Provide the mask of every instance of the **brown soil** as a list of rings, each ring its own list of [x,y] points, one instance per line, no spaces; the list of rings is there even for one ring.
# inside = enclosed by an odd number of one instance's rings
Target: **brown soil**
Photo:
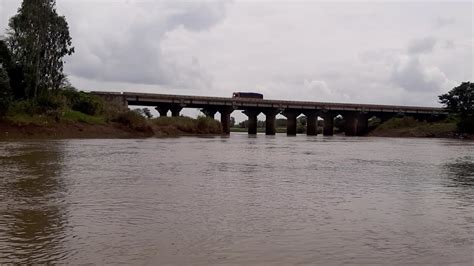
[[[65,123],[65,122],[41,126],[39,125],[17,125],[2,121],[0,124],[0,138],[3,139],[45,138],[51,139],[74,138],[135,138],[150,137],[155,134],[152,132],[143,132],[132,130],[118,123],[112,123],[101,125],[95,125],[83,123]]]
[[[3,121],[0,121],[0,139],[48,139],[101,138],[137,138],[160,137],[171,137],[197,135],[217,135],[215,134],[191,134],[179,130],[172,126],[155,126],[148,128],[139,130],[135,130],[119,123],[109,123],[101,125],[82,123],[72,123],[64,122],[46,125],[35,125],[31,124],[27,125],[18,125]]]

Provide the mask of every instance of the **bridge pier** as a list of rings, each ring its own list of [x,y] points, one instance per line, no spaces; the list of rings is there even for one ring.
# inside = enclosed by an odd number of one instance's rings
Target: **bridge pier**
[[[261,111],[251,110],[245,110],[243,113],[248,116],[248,134],[251,135],[255,135],[257,134],[257,130],[258,122],[257,117],[260,112]]]
[[[355,112],[350,112],[352,113],[347,113],[344,115],[345,123],[345,135],[348,136],[365,136],[368,132],[368,118],[369,118],[367,113]]]
[[[295,111],[285,111],[282,113],[287,119],[287,135],[290,136],[296,136],[297,132],[297,117],[299,114],[299,112]]]
[[[357,134],[357,114],[355,113],[347,113],[344,115],[345,125],[345,135],[348,136],[356,136]]]
[[[229,135],[230,133],[230,116],[233,110],[233,108],[223,108],[219,110],[219,112],[221,115],[221,122],[222,130],[224,134]]]
[[[266,135],[275,135],[276,133],[276,116],[279,112],[280,111],[276,109],[273,109],[269,110],[265,110],[264,113],[266,117],[266,122],[265,120],[266,126],[266,127],[265,131]]]
[[[309,136],[316,136],[317,134],[317,112],[315,111],[308,111],[304,113],[307,119],[307,124],[306,122],[307,129],[306,129],[308,137]]]
[[[363,136],[367,135],[368,131],[368,120],[369,118],[367,113],[360,113],[357,117],[357,130],[356,135],[359,136]]]
[[[166,117],[169,110],[169,107],[167,106],[157,106],[155,109],[157,110],[161,118],[162,117]]]
[[[324,121],[323,134],[325,136],[333,136],[334,134],[334,121],[335,115],[331,113],[322,113],[321,116],[322,117]]]
[[[179,117],[180,113],[180,112],[182,109],[182,107],[178,106],[173,106],[169,109],[171,110],[172,117]]]

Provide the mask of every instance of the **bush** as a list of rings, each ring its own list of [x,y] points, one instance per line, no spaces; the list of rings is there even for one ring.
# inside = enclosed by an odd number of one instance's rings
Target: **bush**
[[[473,134],[474,132],[474,116],[470,116],[462,119],[457,123],[457,126],[461,134],[462,133],[468,133]]]
[[[16,101],[12,102],[8,109],[7,114],[12,116],[18,114],[22,114],[33,115],[37,113],[38,113],[38,107],[37,103],[31,100],[26,100],[22,101]]]
[[[116,117],[112,119],[112,121],[120,123],[130,128],[131,129],[143,132],[151,132],[153,131],[150,125],[148,124],[147,119],[138,113],[134,111],[128,111],[120,113],[116,116]]]
[[[72,110],[81,112],[88,115],[96,115],[102,113],[104,109],[104,105],[103,101],[99,97],[83,92],[79,92],[73,89],[66,89],[61,93],[67,98],[67,104]]]
[[[67,105],[67,100],[61,93],[53,92],[49,92],[43,94],[37,98],[37,106],[38,106],[40,110],[38,111],[43,112],[47,112],[53,110],[59,110],[57,111],[64,109]]]

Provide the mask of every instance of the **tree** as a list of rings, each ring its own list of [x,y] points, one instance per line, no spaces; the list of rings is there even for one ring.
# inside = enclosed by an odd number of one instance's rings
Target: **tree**
[[[149,119],[153,118],[153,116],[149,108],[143,108],[143,113],[146,118]]]
[[[74,51],[68,25],[64,16],[59,16],[56,11],[56,4],[55,0],[24,0],[16,15],[11,18],[9,22],[9,28],[7,32],[7,42],[11,52],[13,62],[21,66],[24,72],[25,78],[25,93],[27,97],[36,99],[39,94],[45,93],[49,90],[55,90],[59,89],[64,79],[63,68],[64,64],[63,57],[67,55],[71,55]]]
[[[7,72],[4,68],[2,63],[0,63],[0,115],[4,114],[7,110],[11,100],[11,94],[10,83],[9,78]]]
[[[17,64],[12,61],[12,56],[6,42],[4,40],[0,40],[0,62],[7,73],[10,81],[10,85],[12,96],[16,99],[22,99],[26,96],[23,70],[21,66]]]
[[[454,88],[447,93],[439,96],[440,103],[444,105],[449,112],[459,116],[461,121],[457,124],[459,129],[463,134],[465,132],[470,133],[474,132],[474,85],[470,82],[463,82],[462,84]]]

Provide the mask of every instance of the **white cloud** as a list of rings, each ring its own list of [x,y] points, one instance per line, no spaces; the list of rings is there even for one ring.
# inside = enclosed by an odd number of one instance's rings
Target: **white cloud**
[[[439,93],[444,89],[455,84],[455,83],[447,78],[445,74],[438,67],[432,66],[427,66],[421,62],[420,56],[403,56],[395,63],[391,74],[391,78],[394,83],[408,91],[415,91]]]

